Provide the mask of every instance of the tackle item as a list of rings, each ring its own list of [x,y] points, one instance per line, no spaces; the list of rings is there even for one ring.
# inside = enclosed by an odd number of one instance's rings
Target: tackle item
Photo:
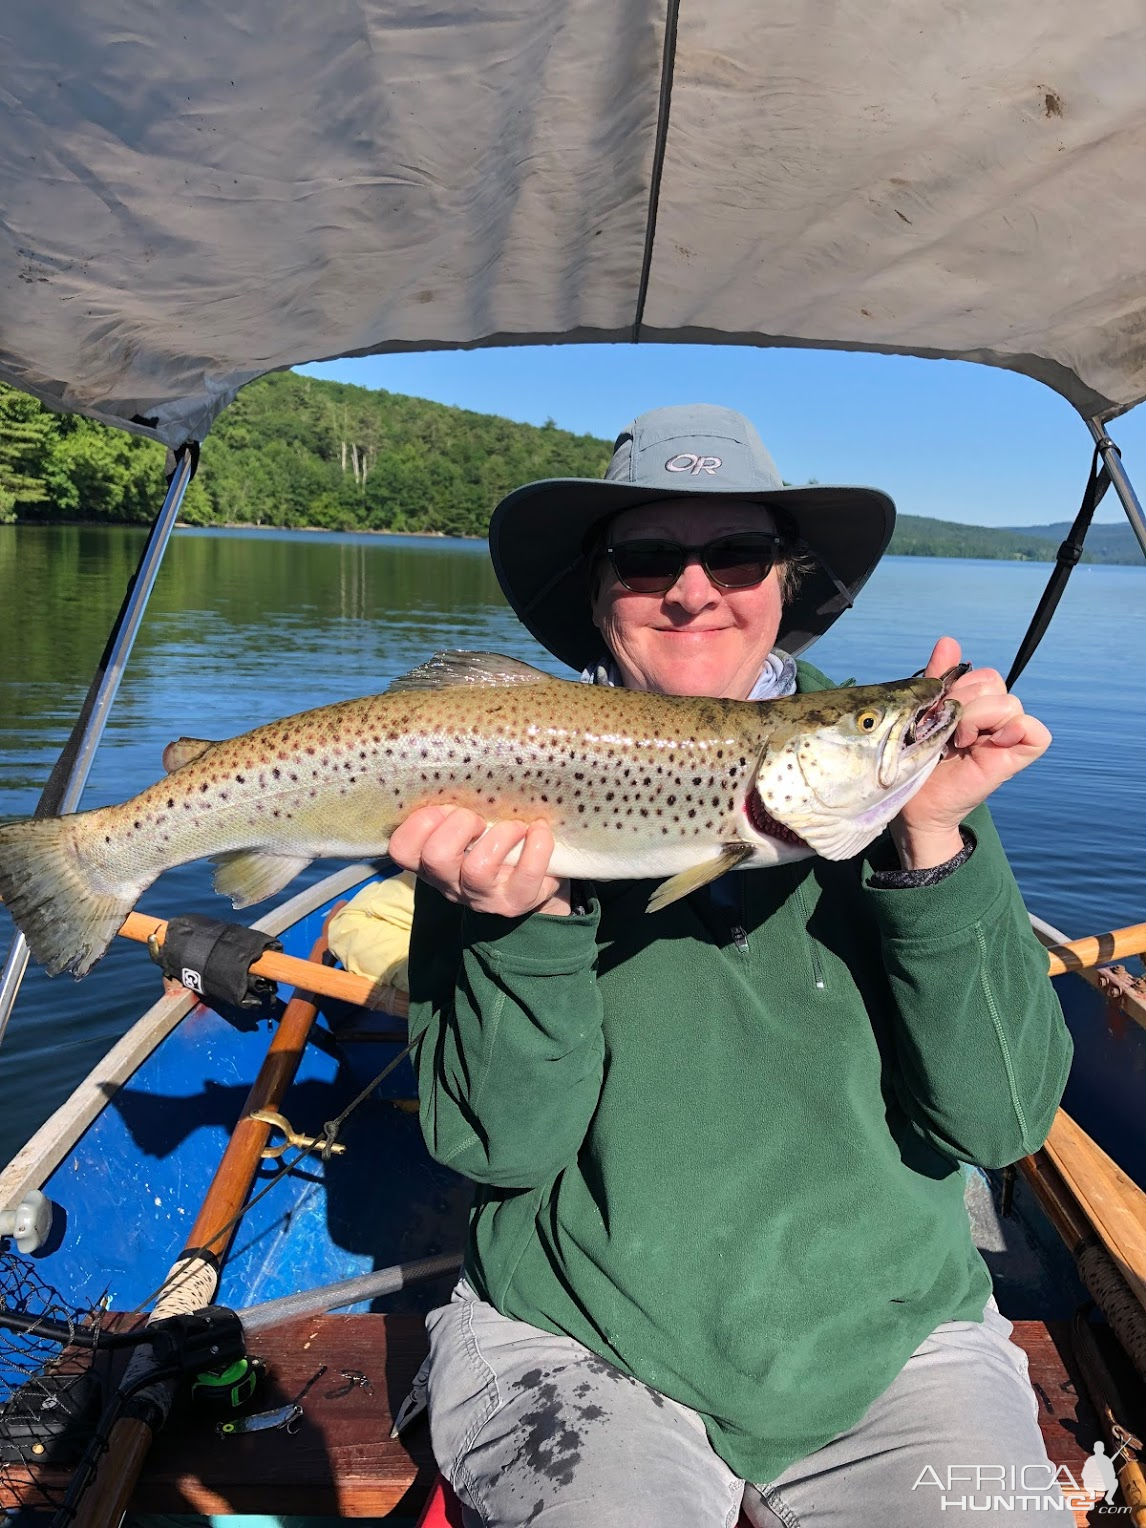
[[[278,1408],[237,1418],[217,1424],[216,1431],[220,1437],[246,1434],[283,1428],[292,1433],[296,1430],[304,1412],[299,1402],[292,1402]]]
[[[236,1412],[251,1401],[259,1385],[260,1367],[257,1361],[241,1356],[225,1367],[205,1370],[196,1375],[191,1387],[191,1400],[196,1407],[214,1412]]]
[[[551,874],[589,880],[661,878],[650,912],[739,866],[767,866],[820,853],[831,860],[851,857],[871,843],[934,769],[961,713],[948,691],[962,666],[941,677],[791,696],[763,703],[660,695],[562,681],[516,660],[491,654],[446,652],[397,680],[385,694],[304,712],[223,742],[181,739],[164,752],[169,776],[122,805],[53,819],[28,819],[0,826],[0,892],[33,952],[49,972],[91,970],[146,887],[166,868],[210,855],[216,866],[215,888],[240,908],[276,893],[316,857],[358,858],[383,854],[396,827],[416,808],[434,803],[470,808],[488,821],[547,819],[555,840]]]

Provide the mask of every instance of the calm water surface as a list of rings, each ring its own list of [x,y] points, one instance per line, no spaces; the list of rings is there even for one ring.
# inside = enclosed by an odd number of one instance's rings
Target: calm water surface
[[[496,587],[484,543],[289,532],[181,532],[172,541],[86,793],[85,808],[118,802],[159,777],[162,748],[175,736],[224,737],[298,710],[377,690],[440,647],[491,648],[564,672],[516,623]],[[1146,817],[1142,746],[1146,730],[1146,567],[1082,567],[1075,571],[1053,626],[1018,689],[1028,708],[1048,722],[1056,741],[1045,759],[995,795],[995,816],[1029,906],[1072,936],[1146,919],[1142,864]],[[0,816],[28,814],[70,727],[142,544],[141,532],[105,528],[0,526],[0,606],[4,620],[0,694]],[[856,606],[808,655],[831,676],[869,682],[901,677],[924,664],[937,634],[955,635],[972,661],[1006,671],[1048,574],[1046,565],[889,557],[876,571]],[[7,1159],[159,992],[159,976],[140,947],[120,941],[82,985],[30,971],[0,1057],[0,1162]],[[229,905],[213,895],[206,867],[190,866],[166,874],[144,895],[142,909],[163,916],[195,911],[225,915]],[[0,941],[6,946],[12,927],[0,910]]]

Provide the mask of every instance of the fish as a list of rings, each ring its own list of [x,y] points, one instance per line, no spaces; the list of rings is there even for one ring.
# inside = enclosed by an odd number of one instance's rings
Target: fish
[[[180,737],[163,751],[164,778],[122,804],[59,816],[0,823],[0,896],[48,974],[90,972],[144,891],[165,869],[207,857],[215,864],[214,887],[240,909],[276,894],[316,858],[369,859],[384,856],[394,829],[416,808],[437,803],[472,809],[488,822],[545,819],[554,833],[551,874],[580,880],[663,879],[647,905],[654,912],[732,869],[771,866],[817,854],[840,860],[863,851],[928,777],[958,722],[961,706],[947,691],[963,665],[941,676],[811,693],[759,702],[663,695],[568,681],[498,654],[453,651],[439,654],[377,694],[299,713],[222,741]]]

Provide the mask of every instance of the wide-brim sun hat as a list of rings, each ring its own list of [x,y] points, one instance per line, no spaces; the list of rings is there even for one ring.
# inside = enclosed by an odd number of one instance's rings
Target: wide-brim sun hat
[[[491,557],[501,589],[520,620],[551,653],[577,670],[600,658],[604,645],[590,612],[590,538],[594,528],[623,511],[660,499],[733,497],[778,509],[816,561],[783,613],[776,645],[796,656],[822,635],[853,601],[885,551],[895,524],[895,506],[888,495],[874,488],[824,485],[786,486],[754,426],[738,412],[715,405],[682,405],[656,409],[639,417],[619,435],[604,479],[558,478],[529,483],[508,494],[495,509],[488,532]]]

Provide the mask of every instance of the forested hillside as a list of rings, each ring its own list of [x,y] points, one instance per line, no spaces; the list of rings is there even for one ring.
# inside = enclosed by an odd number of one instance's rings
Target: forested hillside
[[[492,508],[509,489],[538,476],[600,476],[608,459],[610,443],[547,426],[541,428],[408,397],[279,372],[250,384],[220,417],[203,446],[200,468],[184,506],[183,519],[195,524],[230,523],[484,535]],[[152,515],[162,489],[163,448],[76,417],[55,415],[12,389],[0,389],[0,519],[57,517],[136,522]]]
[[[278,372],[250,384],[221,416],[203,446],[200,469],[185,499],[182,519],[195,525],[234,524],[483,536],[497,500],[518,484],[549,476],[600,477],[609,458],[611,442],[546,425],[538,427],[397,394]],[[23,394],[0,384],[0,522],[53,518],[124,523],[149,521],[162,498],[164,450],[156,444],[78,417],[54,414]],[[994,530],[901,514],[890,550],[898,554],[1043,560],[1053,558],[1060,536],[1047,537],[1052,527]],[[1137,560],[1137,548],[1127,544],[1125,561]]]

